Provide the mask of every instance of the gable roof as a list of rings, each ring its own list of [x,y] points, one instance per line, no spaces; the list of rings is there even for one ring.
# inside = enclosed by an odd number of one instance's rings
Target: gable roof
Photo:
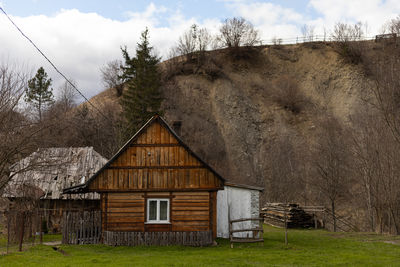
[[[70,194],[88,192],[88,188],[90,183],[95,179],[106,169],[124,152],[125,152],[132,142],[134,142],[141,134],[145,132],[148,127],[154,123],[157,122],[167,129],[170,134],[177,140],[179,144],[183,147],[207,169],[215,175],[219,179],[223,182],[225,182],[225,179],[188,147],[176,133],[161,116],[155,115],[150,119],[131,137],[113,157],[98,171],[94,175],[88,179],[86,183],[70,187],[63,190],[64,195],[68,193]]]
[[[62,195],[62,191],[65,187],[78,184],[90,177],[100,169],[107,161],[107,160],[94,150],[93,147],[60,147],[54,148],[40,148],[27,157],[14,164],[11,168],[12,179],[8,183],[4,192],[3,197],[31,197],[43,199],[65,199],[66,196]],[[93,199],[99,199],[98,193],[90,193],[74,197],[72,198]]]

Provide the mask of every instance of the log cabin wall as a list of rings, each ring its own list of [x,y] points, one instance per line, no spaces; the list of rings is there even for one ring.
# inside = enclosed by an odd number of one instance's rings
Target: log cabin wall
[[[136,232],[186,232],[209,231],[216,233],[216,192],[151,192],[141,193],[137,192],[121,193],[102,193],[102,227],[103,231]],[[146,223],[146,207],[145,203],[147,198],[170,198],[170,224]]]

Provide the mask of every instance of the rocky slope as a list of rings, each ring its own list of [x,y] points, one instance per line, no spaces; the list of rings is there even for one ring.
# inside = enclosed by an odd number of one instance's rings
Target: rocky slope
[[[165,100],[163,105],[167,122],[182,121],[181,133],[182,139],[221,174],[226,179],[248,184],[263,185],[268,166],[266,156],[273,142],[282,135],[294,136],[309,146],[318,134],[318,121],[329,112],[344,125],[349,123],[349,119],[361,103],[360,96],[362,89],[370,83],[365,77],[361,65],[346,64],[330,44],[318,43],[296,45],[260,47],[245,50],[242,57],[235,57],[227,50],[223,50],[208,52],[200,65],[196,59],[189,62],[182,62],[183,59],[162,63],[166,78],[163,85]],[[109,90],[95,97],[94,101],[102,102],[109,101],[117,103],[117,99]],[[285,93],[283,80],[290,80],[296,85],[295,89]],[[296,109],[292,108],[289,98],[296,98]]]

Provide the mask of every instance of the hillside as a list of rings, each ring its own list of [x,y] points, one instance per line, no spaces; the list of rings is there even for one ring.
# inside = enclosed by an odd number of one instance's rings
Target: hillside
[[[268,166],[266,156],[273,141],[283,135],[294,137],[306,146],[311,144],[318,132],[317,128],[321,117],[330,112],[343,124],[347,124],[351,115],[355,112],[360,103],[360,93],[363,86],[368,80],[364,77],[362,66],[345,63],[331,45],[322,43],[261,47],[249,49],[243,48],[243,57],[235,58],[226,50],[210,51],[205,56],[205,61],[200,67],[196,59],[191,61],[173,60],[162,63],[163,69],[170,77],[164,80],[163,87],[165,100],[163,104],[167,121],[182,121],[181,135],[183,140],[225,177],[238,182],[263,185]],[[114,101],[118,103],[116,95],[110,89],[93,98],[94,102]],[[295,90],[281,93],[280,80],[290,80],[299,86]],[[297,106],[293,111],[292,105]]]

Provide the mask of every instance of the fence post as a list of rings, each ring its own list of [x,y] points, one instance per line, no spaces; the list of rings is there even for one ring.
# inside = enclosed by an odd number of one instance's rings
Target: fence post
[[[316,229],[318,229],[318,224],[317,221],[318,223],[317,218],[315,214],[316,213],[313,213],[314,223],[315,230]]]
[[[36,212],[32,212],[31,219],[31,234],[33,230],[32,246],[34,246],[35,242],[36,234],[36,222],[34,226],[34,222],[38,221],[37,220],[36,217],[38,216],[34,216],[34,214]],[[37,215],[37,211],[36,213],[35,215]]]
[[[21,213],[22,220],[21,225],[19,245],[19,250],[21,253],[22,249],[22,246],[24,237],[25,219],[25,213],[23,210]]]
[[[284,216],[285,232],[285,244],[287,247],[288,243],[288,239],[287,226],[287,212],[285,207],[284,212]]]
[[[42,220],[43,222],[42,215],[42,211],[40,211],[40,222],[39,220],[40,228],[40,244],[44,243],[43,242],[43,225]]]
[[[11,214],[10,213],[12,212],[8,212],[7,221],[7,246],[6,251],[7,255],[9,251],[10,235],[10,218]]]

